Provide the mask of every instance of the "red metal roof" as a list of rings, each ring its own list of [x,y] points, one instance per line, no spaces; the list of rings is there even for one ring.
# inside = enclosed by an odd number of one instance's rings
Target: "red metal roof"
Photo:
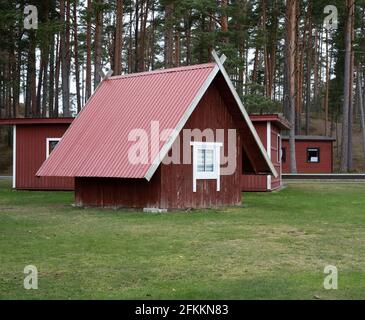
[[[0,119],[0,125],[25,125],[44,124],[71,124],[74,119],[75,118],[67,117],[63,118],[59,117],[61,118],[18,118]]]
[[[128,135],[134,129],[142,129],[150,133],[150,126],[152,121],[159,121],[160,132],[165,129],[174,129],[177,125],[212,72],[216,64],[207,64],[113,77],[103,81],[94,94],[72,124],[57,147],[40,169],[36,175],[41,176],[88,177],[133,178],[144,178],[151,164],[131,164],[128,160],[128,151],[133,142],[128,142]],[[157,157],[164,143],[160,142],[160,150],[151,150],[150,155],[152,160]],[[148,138],[150,141],[155,138],[149,134]]]
[[[279,127],[283,130],[289,130],[290,128],[290,123],[283,117],[278,114],[250,114],[250,118],[252,122],[273,122]]]

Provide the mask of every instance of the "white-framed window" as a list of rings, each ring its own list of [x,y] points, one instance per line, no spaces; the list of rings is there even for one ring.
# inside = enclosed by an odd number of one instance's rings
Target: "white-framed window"
[[[196,192],[196,184],[197,180],[217,180],[217,191],[220,191],[220,150],[223,145],[222,143],[208,142],[191,142],[191,146],[193,146],[193,192]]]
[[[62,138],[47,138],[46,141],[46,158],[48,158],[51,153],[55,148],[61,139]]]

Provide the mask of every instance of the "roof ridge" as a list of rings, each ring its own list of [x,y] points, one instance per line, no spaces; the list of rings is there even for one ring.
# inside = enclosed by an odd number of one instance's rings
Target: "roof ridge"
[[[187,66],[177,67],[165,69],[160,69],[148,71],[134,73],[121,75],[113,76],[112,76],[106,80],[116,80],[120,79],[136,77],[140,77],[159,74],[170,73],[181,72],[193,70],[204,69],[211,68],[215,66],[215,63],[206,63],[204,64],[191,65]]]

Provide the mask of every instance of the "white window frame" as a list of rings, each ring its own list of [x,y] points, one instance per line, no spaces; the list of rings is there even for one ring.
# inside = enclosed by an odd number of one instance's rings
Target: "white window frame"
[[[193,193],[197,192],[197,180],[217,180],[217,191],[220,192],[220,166],[221,162],[220,155],[220,150],[222,146],[223,148],[223,143],[213,142],[191,142],[190,144],[193,148]],[[198,150],[208,150],[213,151],[213,172],[198,172]]]
[[[49,144],[49,143],[53,141],[55,141],[60,142],[62,138],[46,138],[46,158],[47,160],[50,155]]]

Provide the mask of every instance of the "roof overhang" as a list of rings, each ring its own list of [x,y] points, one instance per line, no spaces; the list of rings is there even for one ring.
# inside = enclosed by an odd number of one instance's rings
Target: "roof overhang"
[[[316,141],[331,142],[336,141],[336,138],[332,137],[322,136],[295,136],[295,140],[298,141]],[[288,136],[284,136],[283,135],[282,140],[289,140],[289,138]]]
[[[22,118],[4,119],[0,119],[0,125],[30,125],[49,124],[71,124],[74,119],[74,118],[69,117],[65,118]]]
[[[250,114],[250,118],[253,123],[262,122],[270,122],[274,124],[279,128],[282,130],[290,130],[290,123],[283,117],[278,114],[265,114],[261,115],[257,114]]]

